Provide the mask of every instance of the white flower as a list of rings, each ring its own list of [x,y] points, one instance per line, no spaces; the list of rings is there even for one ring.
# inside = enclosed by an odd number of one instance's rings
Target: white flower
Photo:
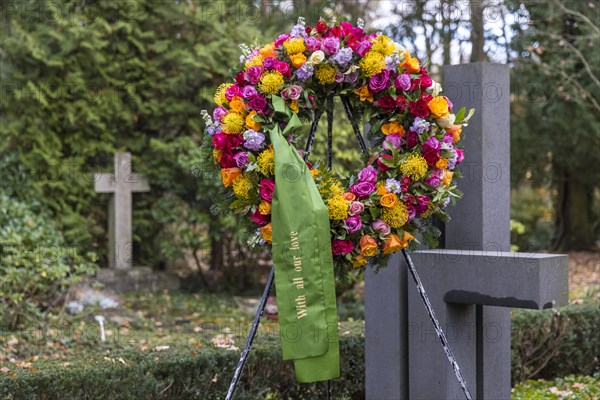
[[[447,117],[443,118],[436,119],[436,122],[438,126],[442,128],[447,128],[454,124],[455,119],[455,115],[453,114],[449,114]]]
[[[439,93],[443,91],[441,84],[439,82],[433,81],[433,82],[429,89],[430,89],[433,96],[435,97],[439,95]]]
[[[317,51],[316,51],[310,56],[309,61],[312,64],[318,64],[325,60],[325,55],[323,51],[319,50]]]
[[[393,53],[395,53],[399,55],[404,53],[405,49],[401,44],[394,42],[394,48]]]

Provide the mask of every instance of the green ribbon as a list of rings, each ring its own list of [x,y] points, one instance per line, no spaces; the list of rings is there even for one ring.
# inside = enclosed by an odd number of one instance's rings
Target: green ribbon
[[[273,253],[283,359],[294,361],[297,382],[312,382],[333,379],[340,376],[339,345],[334,276],[328,211],[306,165],[294,146],[286,140],[286,136],[302,126],[296,114],[289,109],[281,97],[273,96],[272,102],[277,120],[289,121],[282,131],[278,124],[270,131],[270,138],[274,147],[275,161],[275,189],[272,202],[272,233]]]

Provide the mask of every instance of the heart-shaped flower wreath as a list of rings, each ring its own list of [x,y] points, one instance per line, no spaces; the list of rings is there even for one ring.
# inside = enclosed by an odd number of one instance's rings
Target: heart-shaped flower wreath
[[[456,166],[463,160],[463,151],[457,147],[463,126],[470,116],[462,109],[454,115],[451,100],[439,95],[440,85],[432,80],[424,66],[404,48],[383,34],[365,34],[360,19],[356,27],[347,22],[330,27],[321,19],[313,29],[300,19],[290,32],[279,36],[275,41],[262,47],[250,48],[242,44],[241,68],[232,82],[220,85],[213,98],[217,106],[211,117],[203,110],[207,134],[213,138],[204,144],[212,149],[211,164],[219,166],[223,185],[229,189],[229,207],[239,214],[248,215],[255,232],[250,244],[266,244],[271,242],[271,204],[274,188],[274,151],[267,133],[274,124],[285,124],[274,111],[274,102],[283,103],[303,121],[313,121],[305,151],[298,150],[307,162],[318,120],[326,109],[330,115],[333,96],[340,96],[365,156],[365,166],[346,183],[327,170],[307,164],[329,212],[333,258],[337,268],[347,269],[362,267],[369,259],[373,265],[384,267],[387,255],[409,246],[418,232],[426,239],[434,239],[440,233],[430,221],[434,215],[446,220],[445,207],[462,195],[453,184]],[[368,138],[372,147],[367,148],[358,127],[369,123]],[[300,144],[298,135],[290,135],[287,140],[298,148]]]

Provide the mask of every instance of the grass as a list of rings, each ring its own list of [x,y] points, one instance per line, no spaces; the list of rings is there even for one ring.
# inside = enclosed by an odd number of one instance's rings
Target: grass
[[[517,385],[512,391],[512,400],[552,400],[556,399],[567,400],[591,400],[600,399],[600,373],[593,376],[572,375],[552,380],[530,380]]]

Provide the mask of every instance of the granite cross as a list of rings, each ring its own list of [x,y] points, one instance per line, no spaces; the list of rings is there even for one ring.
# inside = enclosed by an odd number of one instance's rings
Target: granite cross
[[[567,273],[567,255],[509,253],[510,184],[509,175],[509,81],[508,67],[500,64],[476,63],[444,67],[445,95],[452,99],[456,109],[464,106],[477,110],[464,132],[465,160],[462,166],[464,177],[458,184],[465,196],[449,212],[453,220],[445,225],[441,250],[423,250],[413,253],[414,263],[471,391],[477,399],[510,400],[510,307],[539,309],[565,305],[568,300]],[[366,399],[456,399],[465,398],[439,343],[416,289],[409,280],[405,263],[398,254],[391,261],[389,266],[376,274],[367,269],[365,297],[366,343]]]
[[[95,189],[97,193],[113,193],[109,205],[109,267],[119,269],[129,269],[132,265],[132,192],[146,192],[150,190],[147,179],[143,175],[132,172],[131,163],[131,153],[116,153],[114,158],[115,168],[115,173],[94,173]]]

